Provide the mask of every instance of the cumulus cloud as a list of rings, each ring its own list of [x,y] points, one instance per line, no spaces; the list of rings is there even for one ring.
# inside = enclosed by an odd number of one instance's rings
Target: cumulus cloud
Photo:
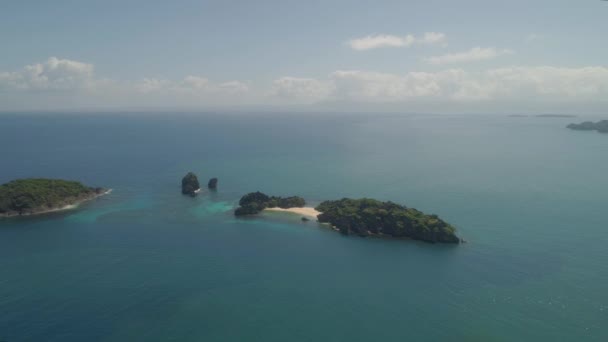
[[[327,98],[334,90],[333,84],[329,80],[322,81],[310,78],[284,77],[272,81],[273,83],[270,95],[283,100],[294,101],[300,103],[312,103],[321,101]]]
[[[486,48],[476,47],[464,52],[448,54],[427,58],[424,60],[428,63],[436,65],[449,64],[462,63],[466,63],[487,60],[496,58],[503,55],[513,54],[514,52],[512,50],[506,49]]]
[[[175,81],[153,78],[146,78],[135,84],[134,88],[139,92],[145,94],[154,93],[190,95],[207,95],[230,94],[237,94],[249,92],[249,86],[246,82],[236,81],[231,81],[219,83],[215,83],[204,77],[190,75],[179,81]]]
[[[443,108],[453,108],[453,104],[464,104],[487,103],[490,107],[502,101],[513,104],[531,103],[545,105],[582,104],[581,108],[588,108],[592,103],[603,109],[608,108],[608,67],[603,66],[568,68],[548,66],[516,66],[473,71],[460,68],[453,68],[431,72],[425,71],[413,71],[400,74],[358,70],[337,70],[322,78],[292,77],[281,77],[269,84],[252,87],[250,83],[238,80],[214,81],[202,76],[189,75],[181,79],[146,78],[136,81],[106,79],[97,77],[91,64],[66,59],[50,58],[45,62],[26,66],[16,71],[0,72],[0,110],[16,108],[63,108],[67,105],[100,108],[108,106],[121,107],[150,107],[185,106],[196,108],[208,106],[221,107],[237,105],[286,105],[340,103],[350,104],[350,108],[360,108],[358,104],[367,103],[373,106],[380,104],[408,104],[423,103],[425,109],[428,104],[447,103]],[[428,36],[427,41],[437,41],[436,37]]]
[[[46,62],[28,65],[20,70],[9,72],[0,72],[0,89],[37,90],[68,90],[88,88],[93,87],[95,82],[93,65],[76,61],[51,57]]]
[[[426,32],[423,36],[423,37],[418,39],[417,42],[423,44],[428,44],[432,45],[435,44],[439,44],[444,45],[446,42],[447,38],[445,34],[444,33],[432,32]]]
[[[369,35],[365,37],[348,40],[347,44],[353,49],[359,51],[390,47],[409,47],[415,44],[421,44],[434,45],[445,44],[446,36],[444,33],[432,32],[428,32],[419,37],[409,34],[405,36],[385,35]]]
[[[420,100],[434,100],[458,102],[470,102],[511,100],[560,102],[567,101],[601,101],[608,102],[608,67],[563,68],[543,66],[539,67],[519,67],[501,68],[472,72],[461,69],[452,69],[435,72],[410,72],[402,75],[355,70],[335,71],[325,80],[306,79],[305,94],[315,94],[314,98],[318,101],[338,101],[383,103],[388,102],[408,102]],[[282,87],[292,88],[293,85],[275,81],[275,93],[290,92]],[[299,96],[300,92],[292,92],[292,95]]]
[[[29,65],[15,71],[0,72],[0,102],[5,106],[0,106],[0,110],[11,107],[26,107],[33,106],[46,108],[50,106],[132,106],[215,105],[232,104],[245,101],[250,89],[249,83],[236,80],[221,82],[213,81],[201,76],[189,75],[180,80],[175,80],[156,78],[144,78],[138,81],[128,80],[115,80],[96,77],[93,64],[67,59],[51,57],[46,62]]]

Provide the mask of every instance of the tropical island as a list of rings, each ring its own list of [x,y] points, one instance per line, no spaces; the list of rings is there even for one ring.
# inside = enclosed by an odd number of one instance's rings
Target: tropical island
[[[74,208],[79,204],[110,192],[108,189],[88,187],[79,182],[56,179],[33,178],[29,179],[19,179],[0,185],[0,217],[4,217],[28,215],[32,215]]]
[[[318,221],[322,223],[328,223],[344,234],[355,234],[363,237],[373,235],[387,236],[397,238],[407,238],[434,243],[458,243],[462,240],[456,236],[456,229],[435,215],[428,215],[418,210],[400,205],[389,201],[385,202],[367,198],[359,199],[344,198],[336,201],[325,201],[315,208],[319,212]]]
[[[594,130],[599,132],[602,133],[608,133],[608,120],[602,120],[595,123],[590,121],[583,122],[579,124],[577,124],[573,123],[568,125],[567,128],[574,130],[590,131]]]
[[[277,208],[282,209],[303,208],[307,204],[303,198],[297,196],[287,197],[283,197],[269,196],[258,191],[258,192],[249,193],[241,198],[239,202],[239,206],[235,211],[235,216],[244,216],[257,214],[264,210]]]
[[[239,202],[239,206],[235,211],[235,216],[246,216],[258,214],[264,210],[278,210],[303,215],[303,221],[307,221],[309,217],[314,217],[321,223],[327,223],[336,230],[346,235],[371,236],[381,236],[397,238],[406,238],[433,243],[460,243],[461,239],[456,234],[456,229],[435,215],[428,215],[418,210],[390,202],[384,202],[372,199],[350,199],[346,198],[335,201],[324,201],[315,208],[307,207],[304,198],[294,196],[285,198],[272,196],[259,192],[254,192],[243,196]]]

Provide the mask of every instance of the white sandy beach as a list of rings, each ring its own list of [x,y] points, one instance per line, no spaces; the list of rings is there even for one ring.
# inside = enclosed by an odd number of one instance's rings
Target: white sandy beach
[[[322,213],[314,209],[316,208],[310,207],[297,207],[286,209],[276,207],[274,208],[268,208],[264,210],[268,211],[281,212],[286,212],[300,215],[316,219],[319,214],[321,214]]]

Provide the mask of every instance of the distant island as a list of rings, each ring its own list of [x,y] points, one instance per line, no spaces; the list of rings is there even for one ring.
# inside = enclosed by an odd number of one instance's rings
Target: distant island
[[[591,131],[595,130],[601,133],[608,133],[608,120],[600,120],[602,121],[594,122],[588,121],[577,124],[573,123],[568,125],[567,128],[574,130]]]
[[[541,115],[536,115],[536,117],[547,118],[572,118],[577,117],[577,115],[565,114],[539,114]]]
[[[435,215],[427,215],[420,211],[390,202],[384,202],[372,199],[350,199],[346,198],[335,201],[324,201],[315,208],[305,207],[306,203],[303,198],[295,196],[285,198],[272,196],[259,192],[254,192],[243,196],[239,202],[239,206],[235,211],[235,216],[245,216],[258,214],[264,210],[277,210],[290,212],[303,215],[303,221],[307,221],[309,217],[315,217],[321,223],[327,223],[340,232],[347,235],[351,234],[364,237],[369,236],[384,236],[398,238],[408,238],[433,243],[460,243],[461,239],[456,234],[456,229]]]
[[[40,214],[55,211],[73,208],[79,204],[110,192],[108,189],[88,187],[79,182],[56,179],[31,178],[33,179],[19,179],[0,185],[0,217],[5,217]]]
[[[572,118],[577,117],[577,115],[567,114],[540,114],[536,115],[533,115],[534,117],[543,118]],[[518,118],[530,117],[532,115],[521,114],[511,114],[507,116],[509,117]]]

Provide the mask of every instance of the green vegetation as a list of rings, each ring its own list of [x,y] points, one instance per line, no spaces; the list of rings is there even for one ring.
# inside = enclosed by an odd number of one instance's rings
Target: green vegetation
[[[578,124],[573,123],[568,125],[567,128],[574,130],[582,130],[586,131],[595,130],[601,133],[608,133],[608,120],[604,120],[594,123],[595,122],[588,121]]]
[[[459,243],[460,239],[455,234],[456,229],[435,215],[427,215],[415,209],[403,206],[390,202],[383,202],[372,199],[349,199],[345,198],[341,200],[323,202],[315,209],[323,213],[318,216],[319,222],[330,224],[344,234],[355,234],[361,236],[365,236],[377,234],[395,237],[404,237],[428,242]]]
[[[197,177],[194,173],[190,172],[189,171],[182,179],[182,194],[186,194],[188,195],[195,196],[196,195],[196,191],[200,189],[200,185]]]
[[[235,216],[255,215],[267,208],[272,208],[279,207],[285,209],[296,207],[304,207],[306,203],[303,198],[295,196],[285,198],[281,197],[269,196],[258,191],[259,192],[250,193],[242,197],[239,202],[240,207],[235,210]]]
[[[52,179],[18,179],[0,186],[0,215],[10,216],[14,215],[33,214],[55,209],[94,197],[104,192],[103,188],[90,188],[78,182]]]

